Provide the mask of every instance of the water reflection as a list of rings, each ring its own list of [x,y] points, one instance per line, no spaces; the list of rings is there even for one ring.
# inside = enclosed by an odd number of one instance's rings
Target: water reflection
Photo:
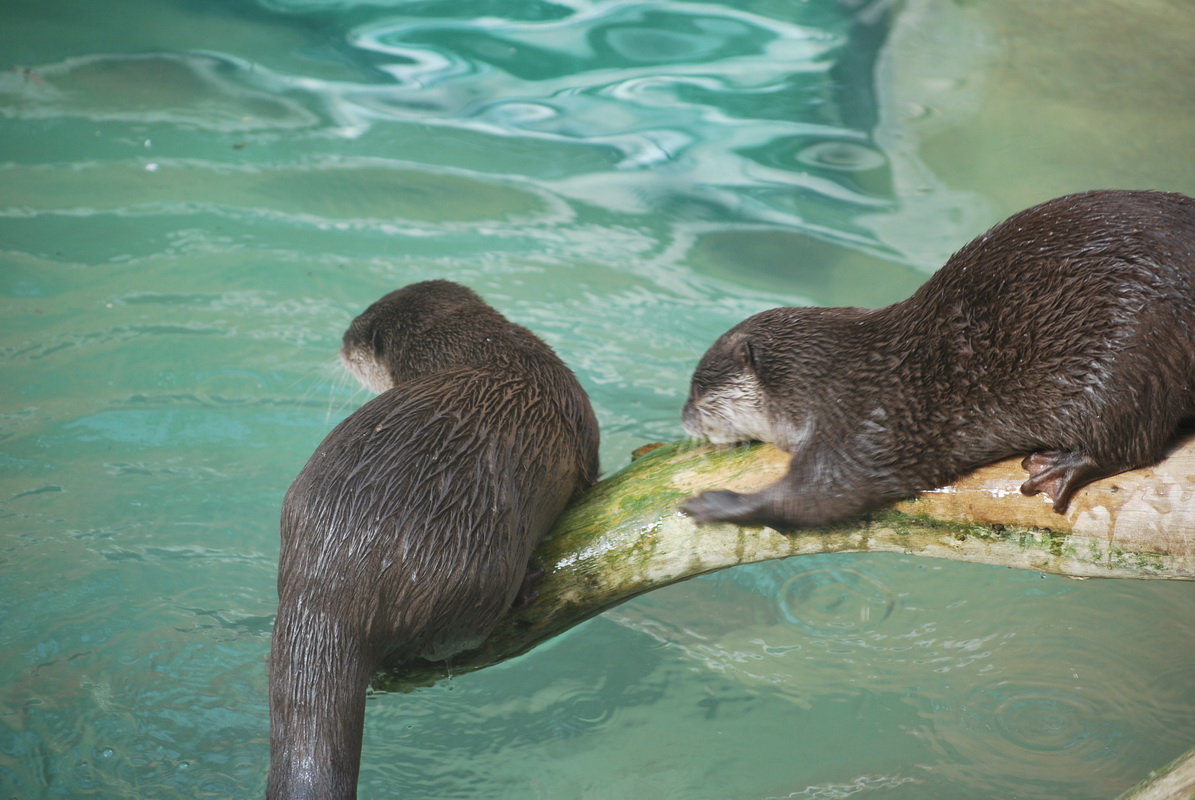
[[[318,117],[298,102],[280,93],[282,81],[245,61],[221,54],[160,53],[140,55],[94,55],[68,59],[62,62],[0,73],[0,98],[5,116],[27,119],[85,116],[88,120],[167,124],[221,131],[242,132],[307,128],[317,124]]]
[[[908,256],[878,236],[876,218],[903,217],[888,159],[879,144],[874,62],[888,24],[889,4],[874,1],[847,18],[832,8],[802,7],[783,17],[712,5],[608,2],[520,14],[471,16],[423,5],[361,23],[345,33],[343,44],[361,69],[358,82],[281,73],[232,53],[94,55],[0,75],[0,97],[6,114],[22,119],[82,117],[96,123],[147,122],[217,133],[226,149],[221,160],[183,163],[154,148],[152,137],[128,142],[145,148],[130,166],[160,178],[151,184],[108,167],[94,174],[104,187],[125,185],[140,201],[135,208],[183,210],[192,203],[194,181],[178,180],[179,172],[199,168],[238,180],[245,146],[264,146],[280,156],[304,138],[368,139],[378,161],[351,175],[346,188],[359,194],[360,209],[312,208],[304,219],[410,218],[410,209],[390,210],[404,184],[368,186],[394,169],[384,161],[402,157],[407,164],[462,161],[453,151],[492,148],[495,137],[542,148],[522,172],[541,177],[538,188],[575,204],[597,205],[619,212],[673,216],[679,236],[693,242],[694,209],[710,209],[696,217],[783,226],[902,262]],[[288,155],[282,172],[268,171],[244,200],[257,207],[275,206],[272,197],[340,198],[325,166]],[[495,152],[454,176],[437,169],[422,188],[483,181],[442,203],[418,204],[424,219],[448,222],[488,190],[484,175],[507,171],[510,152]],[[84,190],[77,208],[101,210],[130,207],[120,196],[89,199]],[[440,155],[412,141],[435,129]],[[270,185],[270,175],[308,173],[284,187]],[[55,175],[36,175],[51,180],[42,193],[60,195]],[[7,192],[10,199],[28,194],[24,184]],[[316,6],[301,3],[290,11],[309,13]]]
[[[808,159],[796,170],[775,153],[799,138],[809,150],[821,141],[842,146],[844,140],[873,153],[869,120],[854,119],[858,107],[875,107],[865,69],[848,83],[828,79],[856,32],[883,25],[806,25],[711,5],[610,3],[594,5],[563,19],[534,23],[455,20],[382,22],[356,30],[355,43],[365,50],[385,54],[394,63],[380,67],[394,75],[401,88],[374,93],[373,108],[394,117],[408,116],[500,135],[610,146],[621,154],[617,169],[666,168],[687,178],[673,182],[672,191],[699,196],[722,207],[754,205],[746,214],[800,221],[799,209],[771,203],[765,193],[741,194],[740,189],[772,184],[806,189],[816,198],[871,207],[892,202],[884,177],[865,188],[857,179],[842,181],[843,162]],[[576,174],[558,190],[624,210],[641,208],[633,195],[635,182],[600,180],[602,192]],[[868,159],[856,172],[883,170],[885,160]]]

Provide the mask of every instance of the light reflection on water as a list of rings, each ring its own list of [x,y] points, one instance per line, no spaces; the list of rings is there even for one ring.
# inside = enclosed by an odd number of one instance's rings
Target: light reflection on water
[[[13,68],[0,73],[0,353],[6,373],[0,427],[0,785],[19,796],[235,797],[260,795],[266,766],[265,660],[274,605],[278,505],[286,485],[327,429],[366,397],[334,365],[340,331],[355,312],[395,285],[440,275],[470,283],[509,316],[540,331],[578,372],[600,413],[607,470],[643,441],[674,438],[691,368],[713,337],[748,314],[784,302],[883,304],[903,297],[952,250],[996,217],[1006,185],[967,189],[971,166],[1005,152],[1002,170],[1026,196],[1057,179],[1021,163],[1033,150],[985,146],[951,161],[931,142],[985,107],[982,66],[997,49],[965,6],[842,4],[571,2],[267,2],[251,5],[130,2],[121,16],[88,4],[54,0],[52,13],[12,13],[7,44]],[[646,596],[512,663],[405,695],[371,699],[362,780],[367,796],[558,797],[1109,797],[1195,740],[1190,587],[1065,581],[994,569],[897,558],[834,557],[743,568]],[[1086,139],[1093,155],[1073,168],[1074,189],[1100,183],[1102,150]],[[1018,100],[1040,101],[1026,81]]]

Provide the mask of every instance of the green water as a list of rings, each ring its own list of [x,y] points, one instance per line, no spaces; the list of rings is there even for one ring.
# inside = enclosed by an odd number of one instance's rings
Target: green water
[[[903,298],[957,246],[1009,212],[1062,192],[1109,185],[1195,192],[1194,11],[1184,2],[1003,3],[543,2],[288,0],[7,1],[0,36],[0,492],[0,797],[196,798],[261,796],[268,756],[265,664],[274,605],[278,507],[286,487],[325,432],[368,397],[341,374],[333,358],[346,321],[379,295],[408,282],[442,275],[470,284],[508,316],[539,331],[577,371],[600,415],[607,472],[643,441],[676,439],[689,372],[708,343],[747,314],[782,303],[881,304]],[[745,567],[662,590],[614,610],[516,661],[409,694],[375,696],[369,704],[361,782],[365,798],[1109,798],[1195,743],[1195,586],[1152,582],[1076,582],[1024,572],[911,558],[837,556]]]

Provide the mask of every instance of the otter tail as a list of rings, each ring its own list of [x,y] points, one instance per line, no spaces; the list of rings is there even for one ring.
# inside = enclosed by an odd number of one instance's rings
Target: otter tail
[[[363,635],[324,613],[296,608],[297,604],[282,605],[275,623],[270,669],[270,738],[271,756],[266,800],[345,800],[356,798],[366,696],[376,661]]]

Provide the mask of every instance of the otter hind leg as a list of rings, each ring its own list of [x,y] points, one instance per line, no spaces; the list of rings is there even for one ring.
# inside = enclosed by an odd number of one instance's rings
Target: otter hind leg
[[[1074,494],[1082,487],[1096,480],[1123,471],[1124,467],[1109,468],[1099,464],[1089,454],[1073,451],[1041,451],[1030,454],[1022,462],[1022,467],[1030,473],[1030,477],[1019,487],[1023,495],[1030,496],[1043,492],[1054,499],[1053,509],[1057,514],[1065,513]]]

